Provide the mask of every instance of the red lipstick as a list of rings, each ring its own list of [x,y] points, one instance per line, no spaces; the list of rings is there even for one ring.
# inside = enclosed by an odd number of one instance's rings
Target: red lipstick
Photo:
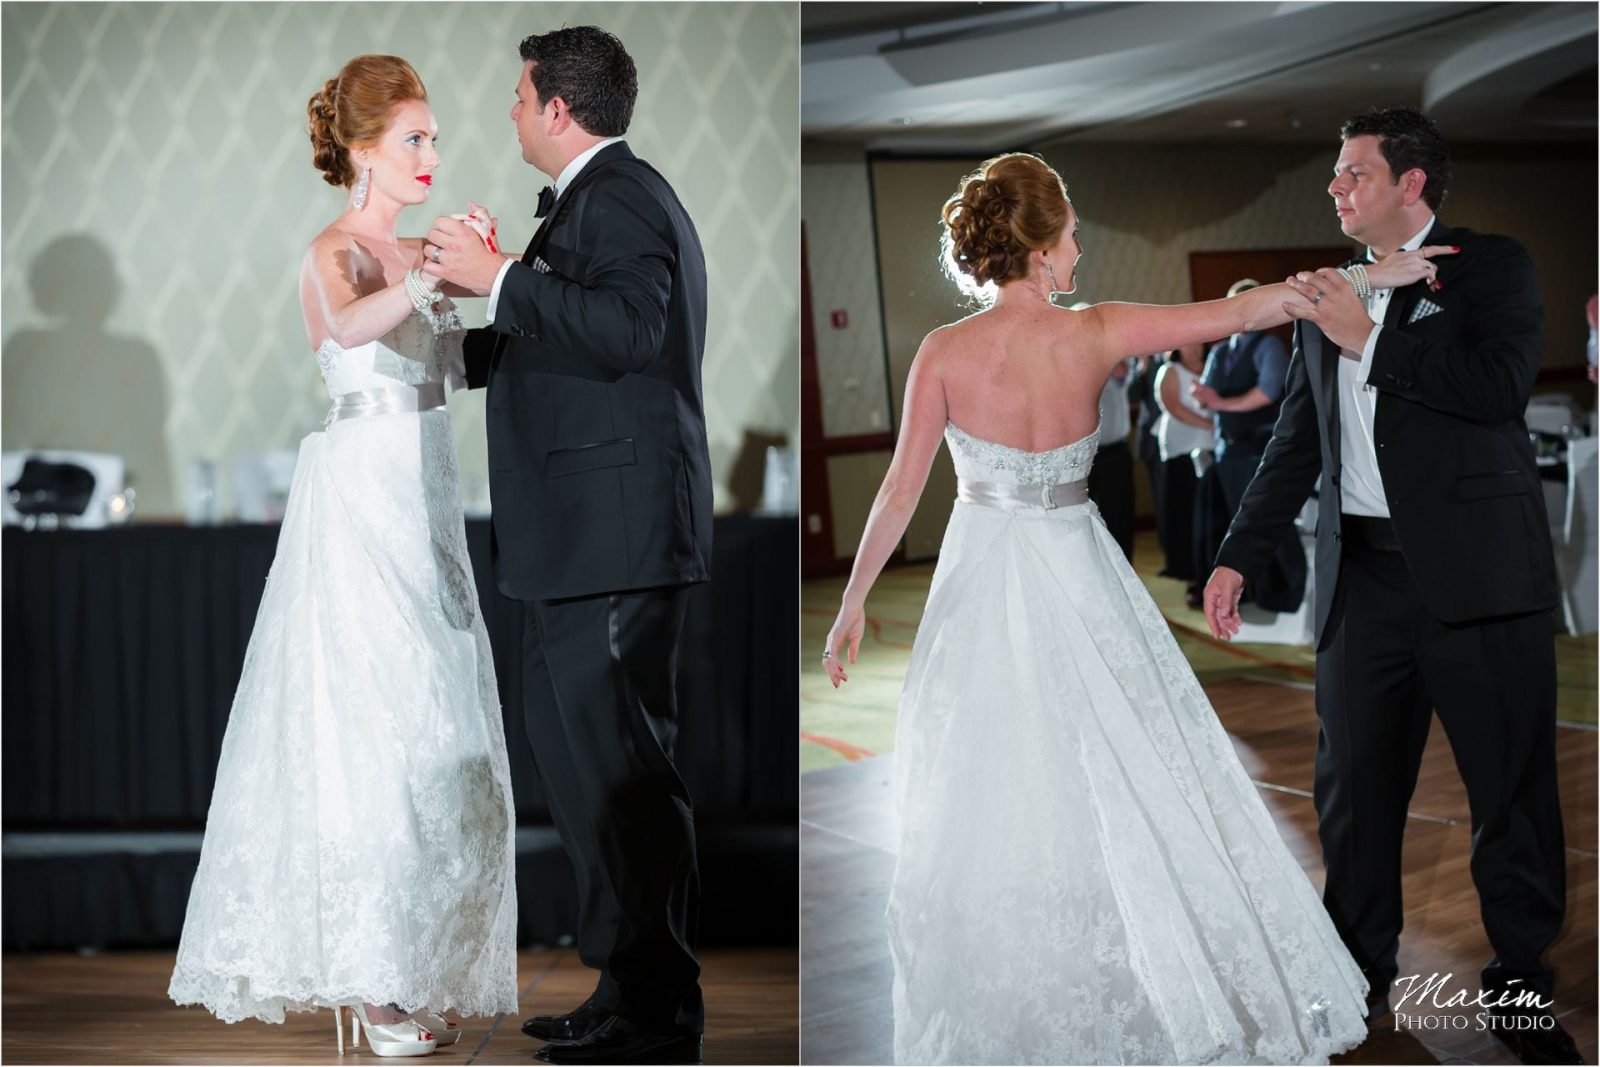
[[[427,174],[417,176],[416,180],[424,185],[431,186],[432,180],[431,175],[425,175]]]

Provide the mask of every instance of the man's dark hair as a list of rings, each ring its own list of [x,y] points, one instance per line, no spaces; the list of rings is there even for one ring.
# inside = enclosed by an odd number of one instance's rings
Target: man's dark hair
[[[534,65],[529,74],[542,110],[555,96],[563,99],[577,124],[586,132],[601,137],[621,136],[627,132],[638,90],[636,65],[616,36],[595,26],[578,26],[527,36],[519,45],[520,58]]]
[[[1412,169],[1421,169],[1427,175],[1422,197],[1436,213],[1443,202],[1451,176],[1448,146],[1434,120],[1411,108],[1375,108],[1346,121],[1341,128],[1341,138],[1345,140],[1360,136],[1377,136],[1380,140],[1379,149],[1391,170],[1393,182],[1397,183],[1400,176]]]

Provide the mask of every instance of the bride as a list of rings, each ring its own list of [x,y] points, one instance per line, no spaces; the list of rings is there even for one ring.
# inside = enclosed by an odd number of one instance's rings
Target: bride
[[[168,995],[179,1004],[200,1003],[224,1021],[282,1022],[286,1012],[333,1007],[341,1053],[346,1006],[378,1055],[421,1055],[461,1036],[446,1010],[477,1016],[516,1010],[514,811],[495,675],[465,542],[454,439],[444,400],[446,380],[459,384],[463,322],[421,267],[422,240],[396,238],[396,218],[405,206],[424,203],[438,158],[425,87],[408,63],[390,55],[353,58],[309,103],[313,161],[329,183],[352,189],[348,207],[310,244],[299,289],[309,337],[333,404],[324,429],[303,440],[275,555],[225,734],[204,841]]]
[[[1286,322],[1286,304],[1310,306],[1286,284],[1263,286],[1229,299],[1175,307],[1105,303],[1075,313],[1057,308],[1051,295],[1076,288],[1077,218],[1058,175],[1035,156],[1009,153],[986,162],[943,207],[947,269],[968,289],[990,291],[988,308],[928,335],[910,368],[897,451],[874,503],[823,659],[835,686],[846,679],[842,650],[855,662],[864,627],[863,601],[914,511],[941,438],[950,450],[960,485],[901,692],[894,786],[898,849],[887,909],[894,977],[894,1057],[902,1063],[1314,1063],[1364,1040],[1366,983],[1272,821],[1159,612],[1086,496],[1085,483],[1098,443],[1097,400],[1117,360]],[[1388,288],[1433,275],[1430,247],[1371,268],[1372,285]]]

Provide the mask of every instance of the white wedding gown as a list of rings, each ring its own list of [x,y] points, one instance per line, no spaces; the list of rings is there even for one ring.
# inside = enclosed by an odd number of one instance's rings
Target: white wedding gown
[[[1309,1063],[1363,1041],[1366,981],[1342,944],[1312,886],[1288,850],[1162,617],[1092,505],[1058,487],[1053,508],[992,500],[1026,486],[1058,485],[1087,478],[1099,433],[1049,452],[1031,453],[976,439],[952,424],[945,434],[963,489],[949,522],[903,687],[894,781],[899,851],[887,909],[894,966],[894,1051],[900,1063]],[[964,499],[987,489],[989,503]]]
[[[466,548],[454,437],[443,399],[445,381],[460,384],[461,319],[449,304],[432,318],[414,314],[380,340],[346,350],[329,340],[316,354],[327,389],[349,413],[303,439],[276,551],[225,734],[204,839],[168,995],[179,1004],[202,1004],[221,1019],[283,1022],[285,1013],[360,1001],[482,1015],[516,1010],[514,810],[495,675]]]

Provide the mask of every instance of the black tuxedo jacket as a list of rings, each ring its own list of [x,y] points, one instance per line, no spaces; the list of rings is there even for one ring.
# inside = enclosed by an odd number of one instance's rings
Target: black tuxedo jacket
[[[694,583],[708,578],[712,527],[712,491],[701,383],[707,309],[706,265],[695,228],[666,180],[619,142],[597,152],[558,199],[519,264],[512,264],[502,281],[493,324],[467,333],[465,355],[468,385],[487,388],[487,428],[496,584],[507,597],[541,600]]]
[[[1423,244],[1459,246],[1460,252],[1435,259],[1442,290],[1433,293],[1423,281],[1394,291],[1377,341],[1368,383],[1378,389],[1374,427],[1377,462],[1396,533],[1419,595],[1431,613],[1449,623],[1552,608],[1558,598],[1553,553],[1535,458],[1523,417],[1542,353],[1542,308],[1533,264],[1521,244],[1510,238],[1445,227],[1436,221]],[[1315,634],[1321,648],[1340,568],[1341,454],[1338,346],[1303,320],[1296,325],[1284,403],[1265,453],[1217,556],[1217,563],[1256,578],[1271,557],[1274,533],[1292,521],[1322,474],[1316,545]],[[1411,321],[1425,298],[1440,310]]]

